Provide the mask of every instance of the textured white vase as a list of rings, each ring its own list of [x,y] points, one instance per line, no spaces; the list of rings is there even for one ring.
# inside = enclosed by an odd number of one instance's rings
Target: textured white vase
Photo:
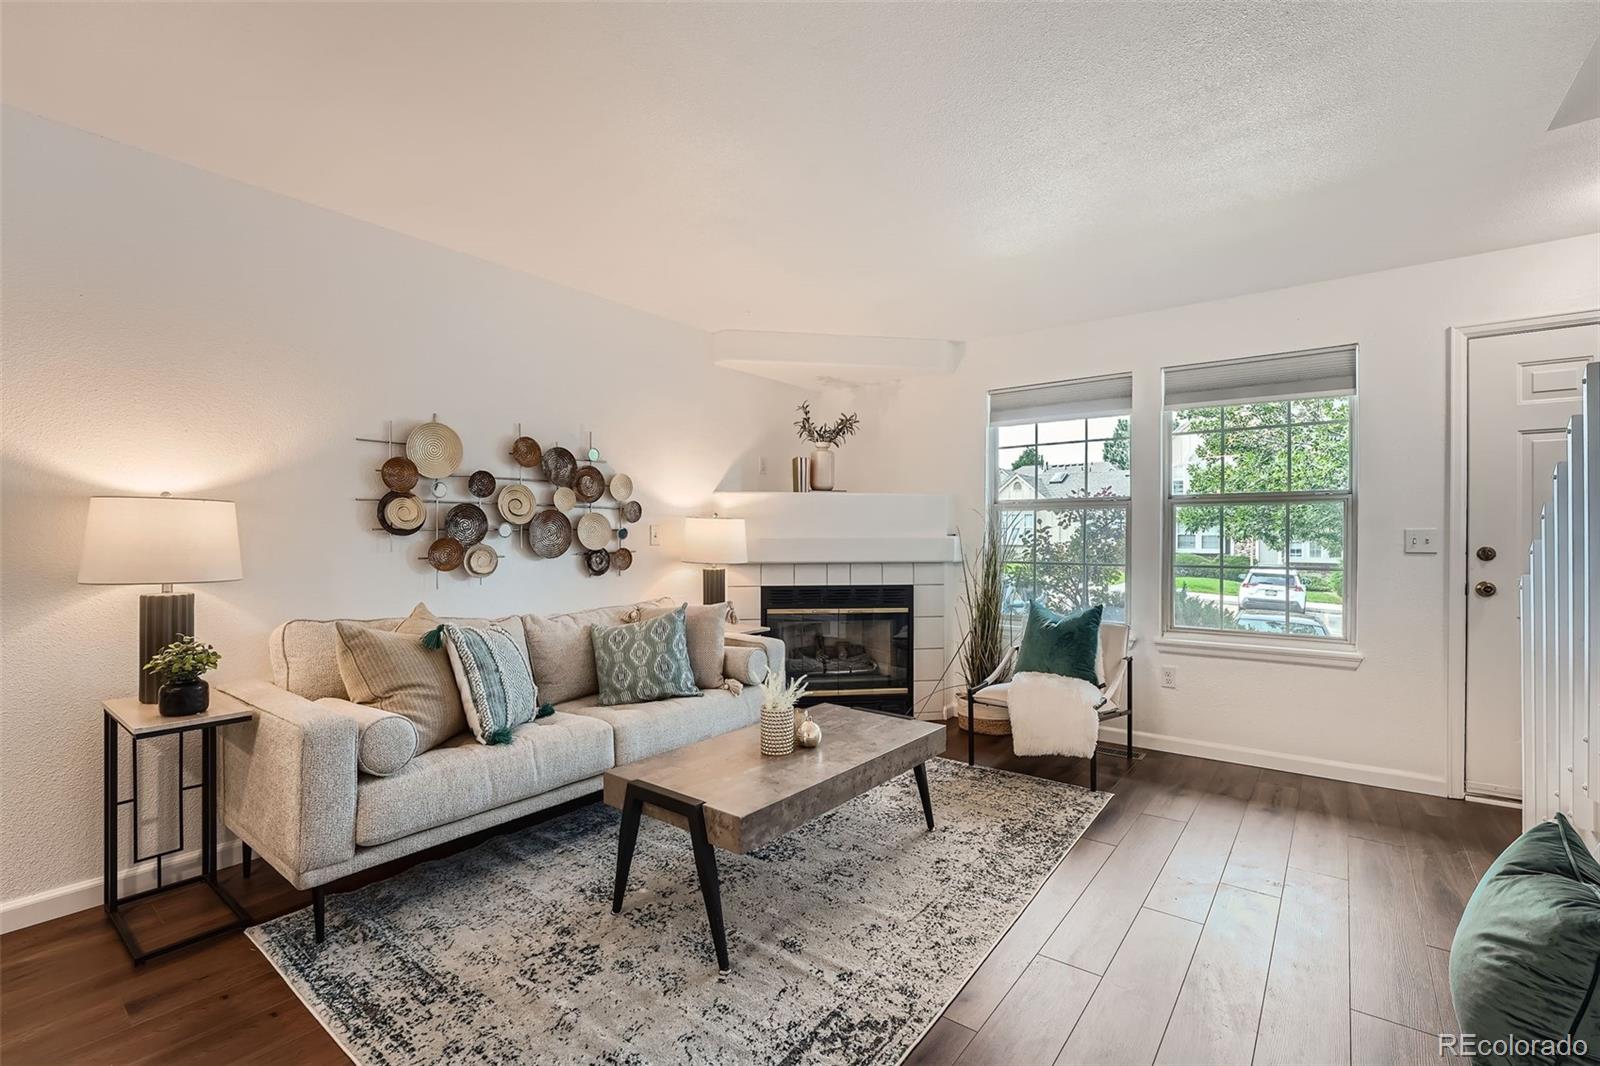
[[[788,707],[779,704],[763,703],[760,718],[760,740],[762,755],[781,756],[792,754],[795,749],[795,713],[792,706]]]
[[[819,447],[812,453],[810,469],[810,484],[813,491],[831,491],[834,487],[834,466],[835,458],[833,449],[829,447]]]

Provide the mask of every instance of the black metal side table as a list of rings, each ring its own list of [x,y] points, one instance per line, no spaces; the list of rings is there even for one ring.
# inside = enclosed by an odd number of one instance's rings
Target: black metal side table
[[[217,730],[223,726],[253,719],[253,711],[246,704],[213,689],[207,713],[185,717],[161,717],[156,705],[144,704],[132,697],[111,699],[103,703],[104,749],[104,908],[135,964],[221,934],[243,928],[253,920],[245,908],[219,883],[217,876]],[[141,900],[203,881],[234,914],[233,920],[152,949],[143,948],[127,921],[122,907]],[[141,854],[139,846],[139,742],[175,733],[179,738],[178,769],[178,840],[176,846],[157,853]],[[184,848],[184,810],[187,793],[199,788],[202,810],[201,873],[168,882],[161,861]],[[157,886],[123,897],[119,883],[119,811],[124,805],[132,808],[133,862],[155,861]],[[202,777],[199,783],[184,784],[184,738],[198,731],[202,745]],[[132,795],[122,798],[119,786],[119,729],[128,734],[132,743]]]

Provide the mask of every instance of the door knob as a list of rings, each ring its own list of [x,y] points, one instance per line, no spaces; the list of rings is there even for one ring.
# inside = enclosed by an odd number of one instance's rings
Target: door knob
[[[1497,592],[1497,586],[1492,581],[1478,581],[1473,588],[1477,595],[1486,598],[1494,596]]]
[[[1479,560],[1486,562],[1492,561],[1497,555],[1496,549],[1491,546],[1484,545],[1478,548],[1475,554]]]

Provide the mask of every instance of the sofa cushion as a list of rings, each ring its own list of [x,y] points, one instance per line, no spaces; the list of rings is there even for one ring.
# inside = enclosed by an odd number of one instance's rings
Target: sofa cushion
[[[1062,615],[1051,610],[1037,599],[1030,603],[1024,631],[1016,661],[1015,673],[1032,672],[1045,673],[1080,679],[1095,685],[1099,684],[1098,654],[1100,625],[1103,607],[1099,604]]]
[[[766,652],[763,648],[731,645],[725,648],[722,671],[726,678],[731,678],[743,684],[758,685],[765,681],[769,670],[769,666]]]
[[[389,632],[395,632],[408,618],[391,617],[371,619],[293,619],[279,625],[269,638],[269,657],[274,685],[307,699],[350,698],[338,668],[335,627],[338,621],[352,621],[371,628]],[[445,617],[438,620],[471,626],[497,624],[515,633],[521,624],[517,615],[499,619]]]
[[[723,666],[726,626],[730,604],[724,603],[700,605],[684,604],[687,647],[696,686],[701,689],[717,688],[723,684],[724,678]],[[675,610],[677,605],[665,605],[642,610],[641,619],[648,619],[663,616]]]
[[[1511,1037],[1527,1040],[1583,1040],[1591,1051],[1600,1047],[1600,1012],[1594,1001],[1600,981],[1600,868],[1564,817],[1558,814],[1555,820],[1539,823],[1520,836],[1493,862],[1465,906],[1450,952],[1450,980],[1453,1003],[1463,1031],[1475,1034],[1482,1044]],[[1478,1056],[1474,1061],[1529,1061],[1520,1057]]]
[[[534,678],[543,700],[557,705],[568,700],[593,694],[598,691],[591,632],[593,624],[615,625],[642,607],[653,607],[672,602],[663,598],[643,604],[617,605],[552,616],[529,614],[521,617]]]
[[[698,697],[679,698],[634,705],[601,706],[595,693],[557,706],[558,712],[598,719],[608,724],[615,734],[615,758],[618,765],[632,762],[753,724],[759,719],[761,689],[749,686],[736,696],[722,689],[708,690]]]
[[[409,719],[417,728],[419,752],[427,752],[467,727],[458,689],[447,654],[424,647],[420,635],[404,632],[385,632],[350,622],[336,623],[338,664],[352,702],[381,708]]]
[[[613,738],[608,724],[592,717],[557,713],[515,729],[508,745],[480,746],[470,733],[461,733],[439,747],[416,756],[401,771],[386,777],[362,777],[357,786],[355,841],[359,847],[374,846],[443,825],[603,773],[613,765]]]

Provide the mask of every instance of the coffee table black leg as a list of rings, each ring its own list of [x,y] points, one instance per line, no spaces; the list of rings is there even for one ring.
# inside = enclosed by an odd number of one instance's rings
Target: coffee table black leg
[[[643,803],[643,798],[636,787],[629,785],[625,795],[619,839],[613,899],[613,913],[620,913],[631,866],[631,860],[635,849]]]
[[[714,849],[707,838],[703,807],[697,804],[688,814],[688,821],[701,891],[704,899],[719,968],[723,972],[729,972],[730,966],[720,896],[719,874]]]
[[[925,764],[919,764],[912,768],[919,793],[928,829],[932,830],[934,826],[934,819],[926,768]]]

